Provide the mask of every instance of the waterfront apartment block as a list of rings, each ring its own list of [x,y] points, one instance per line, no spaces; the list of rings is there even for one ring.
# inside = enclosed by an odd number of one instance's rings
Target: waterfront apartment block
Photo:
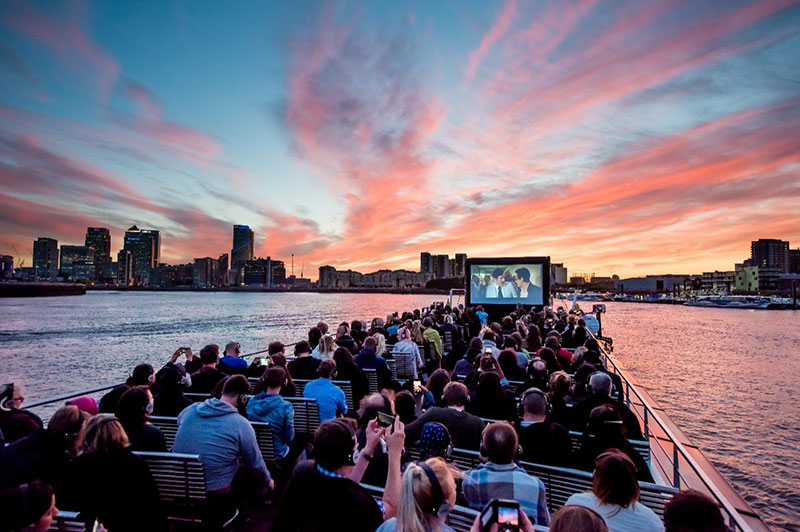
[[[33,244],[33,260],[34,276],[36,280],[55,280],[58,274],[58,240],[46,237],[39,237]]]
[[[333,266],[321,266],[319,270],[319,276],[318,287],[325,289],[345,289],[354,288],[377,289],[396,289],[425,287],[426,283],[433,278],[433,274],[426,272],[413,272],[406,270],[380,270],[376,272],[365,274],[353,270],[337,271]]]

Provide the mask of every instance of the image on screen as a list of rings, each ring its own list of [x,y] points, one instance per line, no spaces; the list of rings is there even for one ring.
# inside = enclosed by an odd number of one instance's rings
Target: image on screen
[[[498,510],[498,524],[506,524],[515,525],[515,526],[519,524],[519,511],[517,508],[501,507]]]
[[[542,285],[543,264],[471,264],[470,269],[470,304],[507,304],[542,305],[544,301]]]

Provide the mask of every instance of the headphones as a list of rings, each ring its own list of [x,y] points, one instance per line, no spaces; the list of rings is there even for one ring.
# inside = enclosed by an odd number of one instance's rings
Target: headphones
[[[14,383],[8,383],[6,384],[0,385],[0,410],[5,411],[9,411],[13,408],[14,391],[15,387]]]
[[[550,402],[547,394],[538,388],[533,387],[523,392],[519,399],[518,406],[518,415],[521,420],[524,415],[524,402],[527,396],[534,394],[539,394],[544,398],[545,402],[545,416],[549,416],[552,411],[552,406]]]
[[[430,466],[424,462],[417,462],[417,464],[426,474],[431,484],[433,501],[432,501],[431,512],[438,517],[443,519],[447,517],[451,510],[450,504],[445,499],[442,488],[434,472]]]

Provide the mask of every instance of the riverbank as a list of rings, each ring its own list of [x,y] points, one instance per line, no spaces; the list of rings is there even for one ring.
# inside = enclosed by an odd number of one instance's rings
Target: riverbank
[[[87,288],[85,285],[73,283],[23,282],[2,282],[0,285],[0,298],[23,297],[47,297],[66,296],[85,295]]]

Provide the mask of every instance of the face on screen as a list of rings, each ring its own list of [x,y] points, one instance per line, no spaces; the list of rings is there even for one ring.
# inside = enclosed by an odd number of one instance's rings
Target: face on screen
[[[520,303],[532,305],[543,305],[542,280],[543,264],[509,264],[505,265],[491,264],[472,264],[470,268],[471,290],[471,304],[483,303],[490,304],[513,304]]]

